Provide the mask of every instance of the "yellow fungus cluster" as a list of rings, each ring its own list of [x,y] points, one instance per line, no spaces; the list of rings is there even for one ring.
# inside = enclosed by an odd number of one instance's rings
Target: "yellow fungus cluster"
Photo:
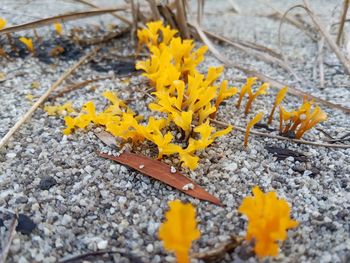
[[[248,97],[247,102],[245,108],[245,114],[247,115],[249,112],[252,104],[255,99],[260,95],[265,95],[266,93],[267,88],[268,90],[269,85],[268,83],[264,83],[259,87],[255,93],[253,93],[252,88],[253,85],[256,84],[257,77],[251,77],[247,79],[246,84],[242,87],[239,95],[239,99],[237,103],[236,107],[239,108],[244,97],[247,93]]]
[[[288,112],[280,105],[280,132],[283,134],[294,133],[296,139],[300,139],[306,131],[312,128],[320,122],[327,120],[327,116],[325,112],[324,113],[318,105],[312,109],[313,101],[304,101],[300,108],[296,110]]]
[[[175,37],[177,31],[172,29],[168,26],[163,26],[162,22],[152,22],[147,24],[147,28],[138,31],[139,41],[141,45],[145,44],[151,52],[150,58],[144,61],[138,61],[136,68],[144,70],[144,74],[150,81],[156,90],[152,93],[156,99],[148,105],[149,109],[163,114],[165,118],[158,118],[152,117],[144,121],[130,109],[113,92],[106,92],[102,95],[110,101],[110,106],[102,112],[97,112],[93,102],[87,102],[83,107],[82,113],[75,117],[69,116],[65,117],[66,128],[63,133],[69,134],[76,128],[84,129],[91,123],[105,127],[108,132],[124,140],[130,140],[134,143],[146,140],[153,142],[158,148],[158,158],[168,155],[178,154],[184,166],[194,170],[197,166],[199,159],[196,153],[203,150],[211,144],[215,139],[228,133],[232,130],[231,126],[223,130],[217,131],[209,122],[210,115],[215,114],[222,101],[236,94],[238,88],[228,88],[228,81],[224,80],[219,86],[214,83],[221,75],[224,67],[210,67],[206,76],[197,71],[197,66],[203,59],[207,46],[194,50],[193,40],[183,40],[179,37]],[[185,141],[176,143],[173,133],[179,133]]]
[[[166,220],[160,227],[159,230],[159,238],[163,241],[165,249],[170,251],[175,252],[176,258],[178,263],[189,263],[190,259],[189,254],[192,242],[200,238],[200,232],[196,225],[196,212],[194,207],[190,204],[183,204],[180,200],[170,201],[169,204],[170,210],[165,214]]]
[[[294,228],[298,225],[298,222],[290,218],[290,207],[286,201],[278,198],[275,192],[263,193],[258,187],[254,187],[253,192],[254,196],[245,198],[238,210],[241,213],[247,216],[248,220],[248,225],[246,239],[250,240],[254,239],[255,243],[254,251],[259,257],[272,256],[276,256],[278,253],[278,241],[284,241],[287,237],[287,229]]]

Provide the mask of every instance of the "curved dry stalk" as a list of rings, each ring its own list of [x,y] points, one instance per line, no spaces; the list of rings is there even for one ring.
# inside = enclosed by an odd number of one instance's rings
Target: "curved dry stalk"
[[[111,15],[122,21],[130,26],[132,26],[133,23],[129,20],[115,13],[112,13]],[[100,8],[92,3],[88,2],[90,1],[84,0],[75,0],[76,2],[89,6],[93,8],[100,9]]]
[[[320,20],[314,13],[310,8],[310,7],[307,0],[303,0],[305,5],[297,5],[293,7],[296,8],[301,8],[305,10],[312,20],[314,24],[323,36],[328,43],[331,48],[334,52],[338,59],[343,65],[347,74],[350,74],[350,62],[346,57],[341,51],[338,46],[334,41],[327,30],[325,28]]]
[[[280,19],[281,21],[280,25],[285,21],[297,28],[301,30],[308,36],[312,39],[312,40],[317,41],[317,39],[314,34],[314,32],[302,23],[299,21],[289,16],[285,15],[284,14],[284,13],[277,9],[266,1],[259,0],[259,2],[261,2],[271,8],[271,9],[276,13],[269,16],[272,17],[276,17],[276,19]],[[285,11],[288,12],[288,11],[289,10]]]
[[[71,67],[52,85],[34,104],[17,122],[7,133],[0,141],[0,149],[4,147],[15,132],[19,129],[22,124],[26,122],[40,105],[48,98],[52,91],[53,91],[66,79],[80,66],[87,60],[91,58],[100,48],[101,47],[97,47],[94,49],[86,55],[84,56],[76,63]]]
[[[344,26],[350,2],[350,0],[344,0],[344,2],[342,12],[341,18],[339,23],[340,25],[339,30],[337,35],[337,39],[336,41],[337,45],[340,45],[341,38],[343,33]]]
[[[17,212],[16,212],[12,220],[8,233],[6,240],[4,240],[4,242],[0,256],[0,263],[5,263],[6,261],[7,256],[10,249],[11,244],[14,236],[17,223]]]
[[[218,40],[225,42],[242,51],[248,53],[246,54],[251,55],[268,63],[275,64],[276,64],[294,76],[294,78],[300,82],[304,82],[305,81],[301,79],[287,62],[280,59],[274,56],[272,56],[268,53],[259,52],[251,49],[246,48],[245,46],[239,43],[237,43],[225,37],[217,35],[213,33],[206,31],[202,31],[206,34]]]
[[[296,143],[309,145],[321,147],[337,148],[344,149],[350,149],[350,145],[338,144],[333,144],[317,142],[310,141],[298,139],[293,139],[286,137],[281,136],[279,135],[275,135],[268,133],[267,133],[251,130],[250,133],[256,135],[275,139],[292,142]],[[218,120],[210,119],[210,121],[214,123],[222,126],[227,127],[231,125],[234,127],[234,130],[237,130],[245,134],[246,130],[244,127],[242,127],[226,123]]]
[[[254,70],[248,69],[229,60],[218,51],[213,44],[206,35],[199,25],[195,21],[189,25],[191,25],[195,28],[202,41],[207,45],[209,49],[216,58],[229,67],[233,67],[244,72],[245,74],[258,77],[261,81],[269,83],[273,87],[279,89],[279,90],[286,86],[286,85],[267,76]],[[312,95],[296,88],[289,87],[289,93],[293,95],[298,96],[302,98],[306,97],[307,98],[313,100],[329,107],[341,110],[347,113],[350,113],[350,108],[345,107],[328,101]]]
[[[103,14],[116,12],[125,10],[125,8],[115,8],[111,9],[103,9],[95,10],[80,12],[65,14],[51,17],[37,20],[30,22],[5,28],[1,30],[0,31],[0,35],[3,35],[8,33],[12,33],[20,31],[25,30],[41,27],[56,23],[80,19],[95,16],[101,15]]]

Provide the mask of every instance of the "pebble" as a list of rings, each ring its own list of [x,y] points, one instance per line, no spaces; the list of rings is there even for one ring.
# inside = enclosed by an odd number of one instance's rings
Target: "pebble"
[[[148,253],[152,253],[154,249],[153,245],[152,244],[148,244],[146,248],[146,250]]]
[[[102,240],[97,243],[97,247],[99,250],[103,250],[107,248],[108,244],[108,241],[106,240]]]
[[[39,187],[41,190],[48,190],[52,187],[57,184],[57,181],[51,176],[46,176],[44,177],[40,180]]]
[[[7,158],[12,159],[16,157],[16,153],[12,152],[8,153],[6,155]]]
[[[72,217],[70,215],[66,214],[65,214],[62,219],[61,223],[63,224],[61,225],[67,225],[72,221]]]

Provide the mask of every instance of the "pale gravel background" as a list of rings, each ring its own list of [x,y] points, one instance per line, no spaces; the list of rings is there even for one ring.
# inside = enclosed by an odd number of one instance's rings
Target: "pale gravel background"
[[[107,242],[107,248],[123,248],[141,257],[144,262],[157,262],[172,261],[173,257],[165,253],[157,236],[157,230],[169,200],[179,199],[197,204],[197,213],[202,236],[193,246],[194,251],[210,248],[227,239],[230,234],[243,235],[246,222],[236,211],[244,196],[250,195],[252,186],[259,185],[266,191],[273,189],[292,204],[292,216],[301,223],[298,228],[289,232],[289,237],[281,248],[281,254],[271,262],[350,262],[350,182],[350,150],[338,150],[300,145],[251,136],[249,150],[242,149],[243,135],[236,131],[219,140],[203,153],[200,168],[189,175],[211,193],[219,197],[226,206],[222,208],[190,198],[172,189],[129,170],[122,166],[97,157],[94,151],[102,147],[92,133],[77,133],[69,137],[63,137],[61,132],[63,125],[61,118],[49,117],[40,109],[35,113],[30,121],[20,129],[6,149],[0,152],[0,212],[19,210],[34,220],[39,226],[30,236],[15,234],[8,262],[54,262],[63,257],[93,250]],[[48,67],[29,57],[24,60],[17,59],[13,62],[0,61],[0,71],[10,75],[19,71],[27,74],[0,83],[0,137],[4,134],[31,105],[24,97],[29,93],[39,96],[74,62],[59,62],[56,66]],[[317,46],[301,32],[284,24],[283,51],[298,74],[313,85],[303,83],[302,87],[313,94],[350,107],[349,77],[343,73],[343,68],[328,49],[325,54],[325,60],[334,66],[325,66],[326,90],[318,89],[318,80],[313,81],[312,74]],[[243,15],[228,13],[229,1],[207,1],[206,10],[210,12],[205,21],[204,27],[229,37],[252,41],[277,49],[277,36],[278,22],[255,15],[268,13],[269,9],[260,2],[251,0],[240,4]],[[15,23],[21,23],[32,19],[85,8],[69,1],[31,1],[29,5],[22,6],[23,1],[1,1],[0,15]],[[71,99],[77,107],[89,99],[102,102],[100,94],[107,89],[118,90],[122,97],[134,99],[131,106],[142,113],[146,107],[139,103],[143,98],[140,88],[145,88],[138,77],[132,77],[129,86],[117,80],[100,81],[95,91],[80,90],[58,100],[59,104]],[[225,45],[219,48],[225,55],[235,61],[254,68],[289,84],[295,84],[293,78],[283,70],[256,60]],[[279,162],[263,148],[267,145],[284,147],[305,153],[311,160],[304,172],[295,171],[304,165],[289,159]],[[348,132],[350,128],[349,114],[322,107],[329,115],[329,120],[320,126],[336,137]],[[218,118],[243,126],[253,114],[246,117],[233,107],[236,98],[223,107]],[[311,2],[327,24],[337,18],[331,14],[335,6],[342,2],[316,0]],[[258,99],[253,108],[254,112],[261,110],[269,112],[275,93],[273,89],[268,96]],[[71,80],[78,82],[94,76],[104,76],[83,65]],[[230,255],[226,255],[224,262],[258,261],[243,251],[236,251]],[[236,85],[241,85],[240,80],[247,76],[235,70],[227,69],[224,77]],[[47,175],[54,177],[58,183],[46,192],[38,188],[40,180]],[[128,52],[129,40],[114,42],[117,52]],[[284,11],[296,1],[269,1]],[[68,23],[67,26],[101,23],[101,18]],[[311,140],[326,139],[320,132],[314,130],[304,137]],[[284,103],[291,108],[299,104],[300,100],[290,95]],[[209,55],[203,67],[221,64]],[[42,87],[34,90],[29,87],[33,81],[39,81]],[[321,170],[318,175],[310,175],[311,166]],[[2,241],[7,231],[2,227],[0,231]],[[103,1],[106,7],[119,1]],[[106,24],[113,21],[107,16],[102,19]]]

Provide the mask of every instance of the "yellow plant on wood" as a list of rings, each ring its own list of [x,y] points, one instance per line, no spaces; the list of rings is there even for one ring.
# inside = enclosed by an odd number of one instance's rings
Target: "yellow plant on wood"
[[[170,210],[166,213],[165,218],[165,222],[160,226],[159,231],[159,237],[163,242],[164,248],[169,251],[175,253],[178,263],[190,263],[190,258],[189,253],[193,241],[199,239],[200,235],[200,232],[197,227],[196,219],[196,215],[195,208],[189,203],[184,205],[180,200],[170,201],[169,204]]]
[[[255,244],[254,251],[259,257],[274,256],[278,255],[278,241],[284,241],[287,237],[287,229],[298,227],[298,222],[290,218],[290,207],[286,201],[278,198],[275,192],[263,193],[257,186],[253,188],[253,197],[245,197],[238,211],[246,216],[248,220],[248,224],[246,236],[246,240],[254,240]]]

